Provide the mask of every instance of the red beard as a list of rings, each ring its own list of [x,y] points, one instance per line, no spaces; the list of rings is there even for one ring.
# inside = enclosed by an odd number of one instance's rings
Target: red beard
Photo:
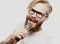
[[[36,21],[37,20],[30,18],[32,17],[28,18],[30,17],[26,17],[25,26],[28,22],[28,20],[32,21],[32,22],[36,23],[35,27],[32,28],[28,31],[32,33],[35,32],[36,32],[40,30],[39,28],[40,28],[43,22],[39,22],[38,24],[38,20]]]

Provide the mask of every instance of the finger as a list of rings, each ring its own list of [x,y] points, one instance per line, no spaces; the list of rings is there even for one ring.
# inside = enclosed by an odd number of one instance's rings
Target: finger
[[[26,37],[26,33],[25,32],[21,32],[18,34],[24,37]]]

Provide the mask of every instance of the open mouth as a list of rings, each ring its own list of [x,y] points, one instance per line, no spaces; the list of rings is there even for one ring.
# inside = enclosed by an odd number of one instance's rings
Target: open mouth
[[[32,18],[28,18],[31,22],[36,23],[37,23],[39,22],[35,20],[37,19]]]

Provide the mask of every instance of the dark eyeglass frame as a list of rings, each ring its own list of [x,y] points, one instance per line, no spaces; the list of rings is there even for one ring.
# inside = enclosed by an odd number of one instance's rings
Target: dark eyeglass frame
[[[45,17],[43,16],[48,17],[48,15],[41,12],[37,11],[33,9],[29,10],[32,11],[32,14],[36,13],[36,15],[39,19],[40,17],[39,18],[38,14],[42,15],[42,17]],[[30,12],[30,14],[31,14],[31,13]]]

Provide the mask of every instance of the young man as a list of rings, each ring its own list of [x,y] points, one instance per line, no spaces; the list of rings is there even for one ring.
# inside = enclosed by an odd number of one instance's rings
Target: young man
[[[5,44],[16,44],[16,42],[17,42],[21,39],[22,40],[23,38],[24,43],[27,44],[50,44],[49,41],[50,40],[46,38],[48,38],[47,32],[46,34],[41,27],[41,26],[45,20],[46,21],[48,19],[49,15],[52,11],[52,7],[50,6],[48,1],[46,0],[33,0],[28,7],[28,13],[26,17],[25,26],[29,23],[30,23],[31,27],[28,31],[28,35],[26,37],[26,30],[21,31],[23,32],[16,33],[18,32],[14,33],[12,33],[14,34],[10,36],[7,40],[6,42],[5,40]],[[2,43],[4,44],[3,41]]]

